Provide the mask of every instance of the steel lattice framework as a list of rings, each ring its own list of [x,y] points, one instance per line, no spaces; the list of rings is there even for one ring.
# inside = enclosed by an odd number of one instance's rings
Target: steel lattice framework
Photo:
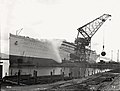
[[[111,18],[111,15],[107,14],[103,14],[103,15],[86,24],[83,26],[77,29],[79,34],[80,32],[84,38],[92,38],[92,37],[102,25],[110,16]],[[77,37],[78,37],[78,36],[77,35]]]
[[[84,47],[88,46],[86,47],[91,48],[91,39],[92,37],[98,30],[109,17],[111,17],[111,15],[107,14],[103,14],[103,15],[86,24],[81,27],[77,29],[78,31],[77,37],[75,41],[75,42],[77,45],[76,51],[76,55],[79,55],[81,61],[82,60],[86,60],[86,55],[89,55],[89,53],[86,53],[86,48]],[[82,36],[83,37],[79,37],[80,33]]]

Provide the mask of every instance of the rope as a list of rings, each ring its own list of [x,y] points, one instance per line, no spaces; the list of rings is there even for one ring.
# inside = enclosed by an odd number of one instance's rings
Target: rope
[[[103,32],[103,51],[105,46],[104,45],[104,40],[105,42],[104,37],[104,29]]]

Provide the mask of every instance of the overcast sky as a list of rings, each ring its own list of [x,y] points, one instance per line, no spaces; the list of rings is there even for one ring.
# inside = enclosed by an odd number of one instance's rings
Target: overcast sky
[[[15,34],[17,30],[23,28],[23,29],[20,34],[20,35],[27,36],[34,38],[43,39],[65,39],[70,42],[74,42],[75,39],[77,35],[77,28],[78,28],[98,17],[104,14],[112,14],[111,21],[107,20],[92,38],[92,49],[97,51],[98,55],[102,51],[103,39],[103,31],[104,29],[105,50],[107,54],[106,57],[111,57],[111,50],[115,51],[114,52],[114,59],[116,59],[116,54],[118,49],[120,49],[120,45],[119,41],[120,37],[119,33],[120,29],[119,24],[120,26],[120,4],[119,0],[0,0],[1,10],[2,11],[0,24],[2,33],[1,36],[4,41],[4,45],[8,45],[6,41],[8,40],[8,33],[10,33]]]

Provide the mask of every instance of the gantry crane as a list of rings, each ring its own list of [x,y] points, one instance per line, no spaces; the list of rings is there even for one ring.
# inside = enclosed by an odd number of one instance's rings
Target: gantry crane
[[[76,30],[78,30],[77,38],[75,40],[76,48],[75,49],[77,57],[78,58],[79,56],[79,60],[82,61],[86,61],[87,60],[86,57],[87,59],[86,55],[90,55],[90,51],[89,51],[91,48],[91,39],[93,36],[103,24],[110,16],[111,18],[111,15],[107,14],[103,14],[103,15],[86,24]],[[80,33],[82,36],[83,37],[80,37]],[[103,44],[103,48],[104,50],[104,46]]]

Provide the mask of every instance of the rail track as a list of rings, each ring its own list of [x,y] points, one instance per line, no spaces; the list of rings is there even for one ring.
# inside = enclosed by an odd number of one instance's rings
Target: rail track
[[[109,85],[113,82],[114,82],[114,81],[119,75],[119,73],[116,73],[106,72],[104,73],[95,75],[83,80],[80,81],[82,82],[76,81],[78,80],[71,82],[64,83],[56,85],[55,85],[52,87],[44,91],[102,91],[105,87]]]

